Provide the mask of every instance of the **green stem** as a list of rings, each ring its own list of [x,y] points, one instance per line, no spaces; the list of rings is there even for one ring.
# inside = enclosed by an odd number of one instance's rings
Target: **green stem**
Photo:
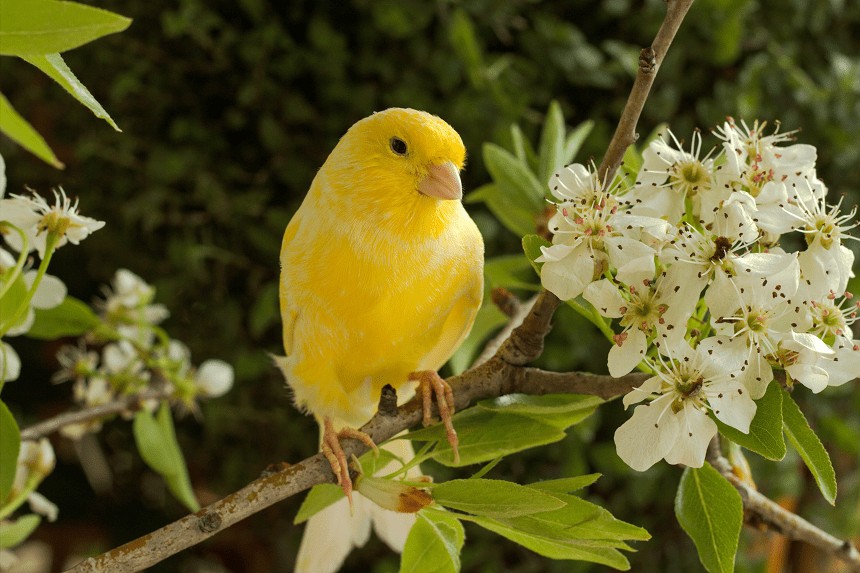
[[[17,308],[6,321],[4,321],[0,327],[0,336],[3,336],[13,325],[17,324],[21,317],[28,309],[31,301],[45,274],[60,238],[59,234],[51,232],[47,235],[46,246],[46,252],[40,264],[33,282],[26,295]]]
[[[0,286],[0,298],[1,300],[21,273],[27,258],[29,243],[25,234],[20,228],[8,222],[4,222],[2,226],[10,228],[18,234],[22,241],[22,245],[16,265],[13,269],[11,274],[5,277],[2,286]]]
[[[10,515],[24,503],[28,497],[36,488],[42,480],[44,476],[35,473],[30,475],[25,483],[25,486],[16,496],[9,500],[7,504],[0,509],[0,521]]]
[[[610,342],[614,342],[615,333],[606,322],[603,317],[599,315],[594,307],[589,305],[589,309],[575,300],[571,300],[567,302],[575,311],[597,327]]]

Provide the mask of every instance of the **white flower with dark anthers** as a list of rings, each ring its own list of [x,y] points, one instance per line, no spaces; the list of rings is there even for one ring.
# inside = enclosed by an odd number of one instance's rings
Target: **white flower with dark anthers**
[[[102,228],[105,223],[79,214],[77,200],[73,202],[66,195],[62,187],[54,191],[55,202],[53,206],[33,190],[30,197],[16,194],[7,199],[0,200],[0,210],[3,220],[10,222],[22,230],[29,240],[29,249],[35,249],[42,258],[45,254],[47,237],[51,232],[58,236],[57,248],[69,242],[77,244],[93,232]],[[3,235],[7,242],[14,249],[20,251],[23,247],[19,236],[14,232]]]
[[[673,346],[663,346],[660,351],[669,356],[650,364],[656,374],[623,398],[625,408],[648,399],[649,401],[636,407],[631,418],[616,430],[614,437],[618,454],[629,466],[638,471],[645,471],[664,457],[668,463],[700,468],[703,464],[708,444],[717,432],[717,426],[709,416],[708,411],[724,423],[747,434],[757,406],[746,389],[732,374],[739,368],[744,357],[736,352],[724,337],[711,337],[702,341],[694,351],[685,340]]]
[[[815,393],[821,392],[829,383],[829,373],[821,364],[836,353],[814,334],[790,332],[788,336],[781,340],[775,357],[790,377],[807,387]]]
[[[853,340],[848,336],[839,336],[836,340],[832,347],[834,354],[831,359],[822,360],[817,364],[829,374],[828,386],[839,386],[847,382],[860,379],[860,340]]]
[[[785,355],[780,353],[780,345],[784,339],[792,339],[795,333],[807,333],[813,322],[804,302],[794,296],[798,288],[798,275],[796,267],[765,278],[750,278],[737,288],[737,299],[742,303],[731,315],[712,316],[712,323],[717,333],[731,336],[734,343],[746,350],[747,358],[740,377],[747,386],[754,399],[761,398],[773,377],[771,362],[778,364]],[[801,383],[805,383],[802,378],[797,378]],[[809,380],[813,386],[815,381]]]
[[[633,370],[645,357],[649,339],[656,338],[667,343],[682,339],[686,331],[686,318],[680,305],[676,305],[672,298],[677,294],[668,288],[662,276],[658,281],[644,280],[639,285],[632,285],[625,287],[605,279],[589,284],[583,293],[583,297],[596,308],[601,315],[610,318],[619,318],[623,331],[614,337],[614,344],[608,353],[608,368],[611,375],[615,377],[623,376]]]
[[[855,301],[852,293],[846,292],[839,299],[832,290],[826,297],[817,301],[809,301],[809,310],[812,320],[812,325],[809,331],[831,345],[839,337],[846,337],[850,339],[852,333],[851,326],[858,318],[858,311],[860,311],[860,300]]]
[[[634,216],[618,213],[616,206],[609,207],[616,201],[604,192],[598,201],[588,207],[575,212],[562,205],[558,206],[559,217],[549,228],[554,234],[552,247],[541,247],[542,255],[535,260],[544,263],[541,272],[542,285],[562,300],[570,300],[581,294],[584,288],[609,267],[615,269],[619,280],[626,282],[638,282],[642,278],[653,277],[655,249],[630,235],[634,230],[649,227],[656,229],[666,228],[666,222],[655,218]]]
[[[567,202],[585,207],[606,198],[607,194],[593,164],[587,167],[577,162],[561,169],[552,176],[549,183],[550,191],[554,197],[563,203]],[[609,195],[613,194],[611,189]]]
[[[714,160],[710,157],[712,152],[701,158],[702,137],[699,131],[694,131],[689,151],[684,151],[683,146],[671,131],[667,131],[668,135],[676,147],[672,147],[662,136],[654,140],[643,152],[643,163],[640,169],[634,189],[625,199],[632,212],[665,218],[674,225],[680,221],[684,213],[685,201],[691,198],[695,212],[701,195],[709,192],[714,184]]]

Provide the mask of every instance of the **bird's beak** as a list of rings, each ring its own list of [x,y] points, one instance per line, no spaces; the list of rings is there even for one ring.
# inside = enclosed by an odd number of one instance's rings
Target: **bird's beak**
[[[457,167],[450,160],[443,163],[430,166],[427,174],[420,182],[417,189],[423,194],[427,196],[443,200],[458,200],[462,199],[462,186]]]

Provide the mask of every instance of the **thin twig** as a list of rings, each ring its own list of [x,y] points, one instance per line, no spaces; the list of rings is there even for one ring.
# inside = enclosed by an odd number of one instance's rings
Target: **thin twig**
[[[483,350],[473,363],[473,366],[479,365],[485,363],[496,354],[500,346],[508,339],[515,328],[521,325],[526,316],[529,314],[537,299],[536,295],[524,303],[521,303],[505,325],[496,335],[487,342]]]
[[[763,524],[774,531],[790,539],[801,541],[810,544],[827,553],[832,555],[848,564],[852,571],[860,571],[860,551],[848,540],[842,540],[826,532],[797,515],[785,509],[753,488],[734,473],[730,464],[720,451],[719,438],[715,436],[708,448],[708,460],[738,491],[742,498],[745,511],[745,522],[753,524]]]
[[[138,409],[141,403],[148,400],[161,400],[170,396],[172,389],[163,388],[155,390],[150,389],[138,394],[126,396],[111,402],[75,411],[66,412],[28,427],[21,432],[21,440],[36,440],[58,431],[66,426],[83,423]]]

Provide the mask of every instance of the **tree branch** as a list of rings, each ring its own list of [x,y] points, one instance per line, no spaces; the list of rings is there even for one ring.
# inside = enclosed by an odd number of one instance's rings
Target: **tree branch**
[[[637,75],[633,87],[611,141],[598,169],[599,179],[605,183],[609,183],[620,165],[626,149],[637,140],[636,127],[658,70],[687,12],[694,0],[669,0],[665,18],[651,46],[641,50]]]
[[[719,437],[715,436],[709,447],[708,460],[740,493],[745,510],[744,519],[747,524],[763,524],[772,530],[790,539],[806,542],[847,563],[853,571],[860,571],[860,551],[848,540],[842,540],[824,531],[797,515],[785,509],[753,488],[735,475],[730,464],[720,451]]]
[[[299,463],[258,479],[239,491],[167,526],[99,556],[88,559],[68,571],[76,573],[117,572],[136,571],[154,564],[281,500],[320,483],[334,482],[334,473],[321,453]],[[520,324],[516,326],[492,358],[449,380],[454,392],[456,409],[461,410],[476,401],[517,392],[550,393],[536,380],[541,379],[555,391],[561,391],[567,383],[579,393],[589,393],[588,375],[555,375],[530,368],[521,368],[542,354],[544,338],[550,331],[552,316],[562,301],[548,291],[541,291]],[[666,16],[651,48],[643,49],[638,73],[620,121],[599,169],[602,180],[606,181],[606,174],[615,172],[628,146],[635,141],[635,127],[661,61],[693,0],[668,0]],[[377,444],[418,423],[422,417],[420,400],[414,399],[398,408],[394,416],[388,411],[379,412],[362,428]],[[629,389],[634,379],[625,377],[612,388],[609,376],[592,376],[594,393],[605,397],[617,390],[619,394]],[[344,440],[343,448],[346,455],[360,455],[368,448],[356,440]]]
[[[21,440],[36,440],[58,431],[62,428],[74,424],[83,423],[121,413],[139,409],[142,402],[149,400],[161,400],[170,397],[172,390],[166,388],[147,390],[139,394],[130,395],[111,402],[75,411],[66,412],[28,427],[21,432]]]

